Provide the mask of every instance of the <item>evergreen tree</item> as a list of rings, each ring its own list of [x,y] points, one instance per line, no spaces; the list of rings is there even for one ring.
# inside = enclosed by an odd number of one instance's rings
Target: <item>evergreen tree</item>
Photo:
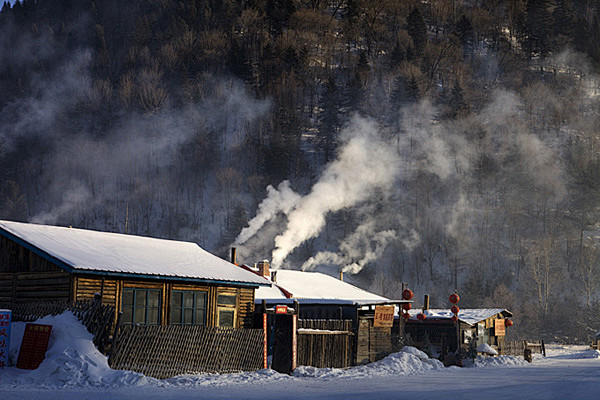
[[[421,55],[424,51],[427,40],[427,29],[425,21],[422,14],[416,6],[410,13],[407,18],[406,25],[407,23],[407,30],[413,41],[415,49],[417,55]]]
[[[465,57],[473,54],[475,38],[474,31],[470,19],[463,14],[461,18],[457,23],[456,28],[456,33],[459,38],[461,43],[463,47],[463,53]]]
[[[340,96],[334,76],[333,75],[329,77],[321,102],[323,111],[321,115],[319,128],[321,148],[324,156],[324,160],[327,164],[333,157],[336,146],[336,138],[340,123],[339,115],[340,109]]]
[[[550,42],[552,22],[551,15],[548,8],[548,4],[547,0],[528,0],[526,7],[527,14],[525,24],[526,33],[525,42],[526,49],[530,57],[536,54],[543,56],[547,55],[550,50]]]

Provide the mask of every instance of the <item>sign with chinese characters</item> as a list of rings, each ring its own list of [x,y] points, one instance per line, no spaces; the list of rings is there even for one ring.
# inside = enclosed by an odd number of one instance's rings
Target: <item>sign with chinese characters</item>
[[[277,305],[275,309],[275,313],[278,314],[287,314],[288,310],[287,306],[283,305]]]
[[[47,325],[27,323],[22,341],[16,367],[22,369],[37,369],[38,367],[44,359],[53,325]]]
[[[505,336],[505,323],[504,319],[495,319],[494,322],[494,332],[495,336]]]
[[[4,368],[8,365],[10,349],[10,337],[11,317],[12,313],[11,310],[6,310],[2,309],[0,312],[0,368]]]
[[[395,307],[391,305],[379,305],[375,306],[374,327],[393,327]]]

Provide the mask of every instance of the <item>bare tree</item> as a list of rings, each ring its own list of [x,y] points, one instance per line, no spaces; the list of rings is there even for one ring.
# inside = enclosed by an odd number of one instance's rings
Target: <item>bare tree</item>
[[[591,299],[600,283],[600,247],[598,243],[594,243],[590,237],[584,244],[581,251],[580,261],[576,264],[575,271],[576,275],[579,279],[581,287],[586,299],[586,304],[588,308],[591,307]]]

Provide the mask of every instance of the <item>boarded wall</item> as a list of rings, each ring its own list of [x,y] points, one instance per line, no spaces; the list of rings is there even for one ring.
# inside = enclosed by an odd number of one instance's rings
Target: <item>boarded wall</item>
[[[373,327],[373,317],[360,317],[358,325],[357,337],[356,364],[363,364],[376,361],[384,357],[393,352],[392,333],[392,328]]]

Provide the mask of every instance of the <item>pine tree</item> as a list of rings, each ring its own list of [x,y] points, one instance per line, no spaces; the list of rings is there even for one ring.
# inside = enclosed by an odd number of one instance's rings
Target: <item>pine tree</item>
[[[463,14],[461,18],[457,23],[456,28],[456,33],[460,40],[463,47],[463,53],[465,57],[473,54],[475,38],[474,31],[470,19]]]
[[[525,45],[530,57],[536,54],[543,56],[548,54],[550,50],[550,41],[552,22],[551,14],[548,9],[547,0],[528,0],[527,3],[526,10],[527,14],[525,24],[526,34]]]
[[[415,49],[417,55],[421,55],[424,51],[427,40],[427,28],[422,14],[416,6],[410,13],[407,18],[407,30],[413,41]]]
[[[340,110],[340,96],[334,76],[333,75],[329,77],[328,82],[321,100],[323,110],[320,120],[320,125],[319,127],[321,148],[324,156],[324,161],[327,163],[333,158],[336,145],[336,138],[340,123],[339,114]]]

